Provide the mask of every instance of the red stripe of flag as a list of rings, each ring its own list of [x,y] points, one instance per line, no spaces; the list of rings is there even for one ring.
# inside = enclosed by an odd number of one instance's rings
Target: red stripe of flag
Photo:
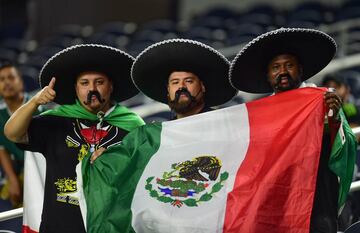
[[[34,231],[28,226],[23,225],[22,233],[39,233],[36,231]]]
[[[237,173],[233,191],[228,196],[224,226],[224,233],[308,233],[315,189],[317,172],[322,139],[324,115],[323,96],[324,90],[319,88],[304,88],[290,91],[256,101],[247,104],[250,128],[250,142],[246,157]]]

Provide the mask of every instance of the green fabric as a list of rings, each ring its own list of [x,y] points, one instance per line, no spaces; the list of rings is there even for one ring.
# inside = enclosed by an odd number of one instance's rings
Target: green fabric
[[[125,130],[130,131],[140,126],[145,124],[143,120],[136,114],[132,112],[124,106],[117,104],[114,110],[106,116],[105,115],[104,120],[111,125],[121,128]],[[67,105],[61,105],[57,108],[46,111],[41,115],[52,115],[71,118],[83,119],[95,121],[99,119],[95,114],[91,113],[82,106],[77,99],[75,104]]]
[[[5,135],[4,134],[4,128],[5,124],[9,118],[11,116],[9,116],[7,108],[5,108],[0,110],[0,131],[1,129],[0,136],[0,145],[2,145],[10,154],[14,155],[15,159],[21,161],[25,160],[24,159],[24,154],[23,150],[19,149],[14,143],[7,139]]]
[[[161,123],[156,123],[140,127],[129,133],[123,140],[121,145],[108,148],[92,165],[88,162],[90,158],[89,153],[82,161],[83,185],[87,208],[87,233],[111,232],[132,233],[134,230],[131,225],[131,221],[132,217],[131,208],[132,199],[138,182],[148,162],[152,156],[158,150],[160,143]]]
[[[339,177],[339,194],[338,203],[340,207],[345,203],[350,187],[352,181],[357,148],[357,143],[356,138],[347,122],[344,114],[342,110],[340,110],[339,114],[342,124],[342,129],[339,129],[334,140],[329,161],[329,166],[332,171]]]
[[[357,115],[357,109],[355,105],[351,103],[344,103],[342,107],[344,112],[347,117],[352,117]]]
[[[15,160],[22,161],[24,160],[24,151],[18,148],[12,141],[8,140],[6,136],[4,134],[4,127],[8,119],[10,118],[9,111],[5,103],[4,104],[3,108],[0,109],[0,145],[4,146],[4,147],[8,152],[14,156]],[[26,102],[31,98],[26,94],[24,95],[25,101]],[[32,115],[36,115],[40,114],[41,110],[40,108]]]

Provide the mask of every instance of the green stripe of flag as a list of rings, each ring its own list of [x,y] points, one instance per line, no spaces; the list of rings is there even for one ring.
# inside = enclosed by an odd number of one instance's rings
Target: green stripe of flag
[[[339,208],[345,203],[350,187],[352,181],[355,161],[357,148],[357,142],[356,138],[347,122],[344,114],[342,110],[339,113],[342,122],[334,140],[329,161],[329,166],[332,171],[339,177],[339,195],[338,202]]]
[[[82,161],[83,185],[85,194],[92,194],[86,196],[87,212],[87,232],[122,232],[120,233],[134,232],[131,225],[131,220],[132,216],[131,209],[131,202],[139,179],[145,167],[152,156],[158,150],[160,143],[161,124],[153,124],[140,127],[127,135],[120,146],[115,146],[110,148],[91,165],[88,156]]]

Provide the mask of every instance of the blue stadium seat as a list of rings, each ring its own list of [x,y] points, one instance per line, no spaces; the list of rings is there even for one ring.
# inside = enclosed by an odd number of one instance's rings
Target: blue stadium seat
[[[39,70],[41,70],[41,69],[46,62],[47,62],[48,58],[49,57],[46,57],[38,55],[31,55],[26,61],[23,65],[30,66],[31,66]]]
[[[351,0],[349,1],[345,1],[343,5],[337,10],[335,18],[336,18],[336,21],[348,20],[350,19],[359,18],[360,16],[360,2],[357,0]]]
[[[142,25],[140,29],[141,30],[155,31],[163,33],[173,33],[177,34],[178,32],[177,24],[174,22],[170,20],[164,19],[160,20],[158,20],[150,21]]]
[[[295,8],[295,10],[289,13],[289,17],[287,19],[288,22],[300,21],[304,21],[313,23],[315,25],[319,25],[325,22],[324,15],[324,13],[323,12],[319,12],[315,10],[296,10]]]
[[[14,38],[7,38],[9,39],[2,40],[0,43],[0,48],[10,49],[15,51],[19,53],[27,50],[27,46],[26,48],[27,43],[24,39]]]
[[[274,8],[274,7],[268,4],[260,4],[253,7],[249,10],[248,9],[247,14],[265,14],[274,17],[277,13],[277,12]]]
[[[130,54],[135,57],[146,48],[154,43],[153,41],[147,40],[149,41],[145,41],[133,42],[131,43],[127,46],[126,51]]]
[[[287,27],[300,28],[308,28],[317,29],[318,27],[318,25],[313,22],[308,21],[304,21],[298,20],[300,21],[294,21],[288,22],[284,25]]]
[[[97,31],[97,32],[102,33],[109,33],[117,35],[124,35],[129,36],[133,35],[136,31],[138,27],[136,23],[131,22],[127,22],[115,21],[114,22],[110,22],[102,25]]]
[[[360,221],[357,222],[352,225],[347,229],[343,232],[345,233],[359,233],[360,231]]]
[[[236,45],[248,42],[260,35],[266,31],[263,27],[256,24],[244,23],[242,24],[238,24],[237,27],[230,31],[227,39],[226,42],[227,45],[230,46]]]
[[[60,35],[53,35],[53,36],[46,38],[42,43],[42,45],[58,47],[65,48],[69,47],[74,45],[83,43],[84,40],[82,38],[78,37],[72,37]]]
[[[32,53],[31,57],[35,56],[44,57],[42,58],[47,59],[51,57],[62,50],[63,48],[64,47],[54,46],[47,46],[45,45],[38,48]]]
[[[0,60],[6,60],[10,61],[14,63],[17,63],[18,54],[17,51],[16,51],[12,49],[4,48],[0,48]]]
[[[129,45],[130,39],[127,35],[123,34],[124,35],[119,35],[111,33],[105,32],[100,32],[94,34],[87,39],[86,42],[87,43],[103,44],[106,45],[121,49],[125,49],[124,48]]]
[[[40,88],[38,78],[39,74],[39,70],[33,67],[29,66],[20,66],[19,69],[22,75],[23,81],[24,79],[25,91],[27,92],[31,92]]]
[[[183,34],[183,37],[186,38],[201,41],[205,41],[209,42],[216,41],[223,41],[226,39],[227,35],[226,31],[225,31],[221,29],[211,29],[207,27],[194,27],[192,28],[191,28]]]
[[[276,17],[274,17],[274,16],[262,13],[253,13],[249,14],[241,15],[241,16],[237,18],[237,23],[240,24],[246,23],[249,24],[255,24],[267,29],[270,27],[272,27],[276,26],[277,22],[276,21]]]
[[[164,38],[167,33],[159,32],[161,31],[145,30],[140,30],[134,35],[132,39],[135,41],[139,42],[142,41],[148,41],[157,42],[163,40],[164,40]],[[176,34],[172,34],[175,36],[176,38]]]
[[[201,17],[215,17],[219,18],[224,19],[234,18],[237,13],[231,9],[227,7],[217,7],[210,9],[203,14],[202,15]]]
[[[63,37],[80,38],[85,38],[89,36],[92,32],[91,28],[90,26],[86,27],[76,24],[66,24],[60,26],[55,30],[54,35],[55,35]]]
[[[319,12],[324,12],[330,9],[329,8],[329,7],[321,2],[313,1],[309,1],[307,2],[303,2],[297,5],[293,10],[294,11],[301,11],[306,10],[304,11],[311,10]]]
[[[198,18],[192,21],[191,24],[190,28],[208,28],[212,30],[220,29],[224,29],[226,28],[226,24],[224,19],[222,18],[211,16],[206,16],[208,17],[204,17]]]

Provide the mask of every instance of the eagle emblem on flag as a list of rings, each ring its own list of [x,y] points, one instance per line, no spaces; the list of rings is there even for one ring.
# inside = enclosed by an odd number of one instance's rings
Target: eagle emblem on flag
[[[158,177],[152,176],[146,179],[145,189],[148,190],[151,197],[156,199],[161,202],[170,204],[179,208],[185,205],[189,207],[195,207],[204,202],[210,201],[215,193],[219,192],[223,187],[229,175],[226,171],[220,174],[222,165],[220,159],[214,156],[200,156],[187,161],[171,164],[171,170],[163,172],[162,177]]]

